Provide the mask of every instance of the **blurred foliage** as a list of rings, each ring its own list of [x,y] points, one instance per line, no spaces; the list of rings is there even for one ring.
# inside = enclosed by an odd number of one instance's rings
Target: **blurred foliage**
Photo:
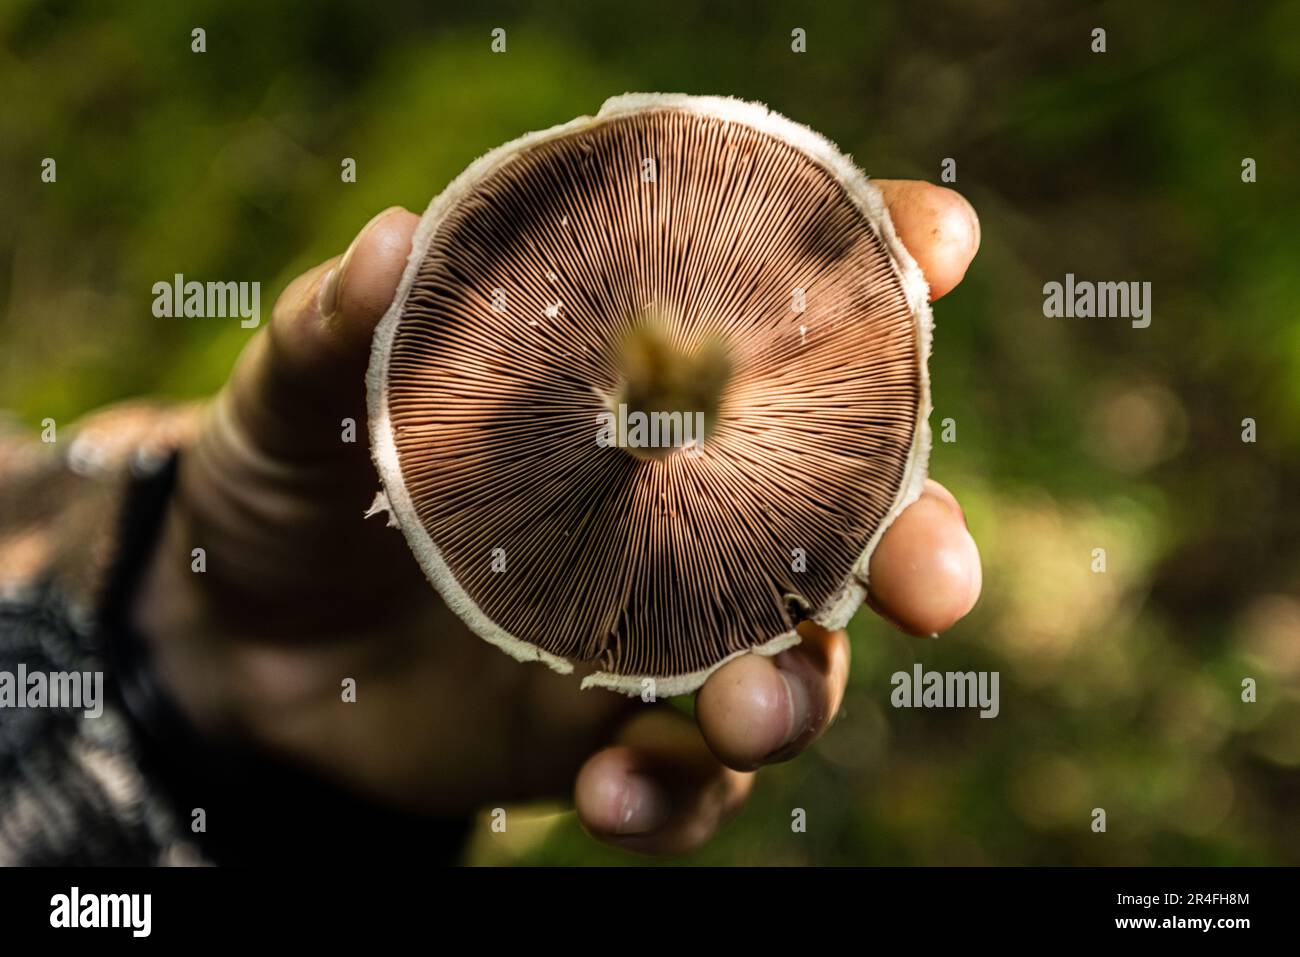
[[[982,251],[962,286],[937,306],[934,423],[954,417],[958,441],[936,446],[931,470],[961,498],[987,565],[978,610],[940,641],[907,640],[865,613],[853,622],[854,671],[842,718],[811,754],[760,775],[752,804],[690,863],[1300,863],[1300,440],[1300,142],[1300,3],[1080,4],[975,0],[917,3],[544,4],[330,3],[7,2],[0,9],[0,403],[31,425],[135,394],[204,395],[219,387],[248,334],[234,322],[154,319],[151,285],[172,275],[262,281],[268,297],[300,270],[339,251],[374,212],[396,203],[418,210],[475,156],[522,133],[595,111],[607,96],[634,89],[714,93],[760,100],[832,137],[872,175],[937,179],[943,157],[958,160],[958,184],[982,215]],[[639,860],[595,846],[564,811],[518,808],[506,836],[482,827],[468,857],[473,862],[577,863]],[[889,675],[921,660],[927,669],[1000,671],[1002,715],[983,721],[972,711],[896,711],[889,706]],[[1042,285],[1070,271],[1082,278],[1153,282],[1154,320],[1144,331],[1121,320],[1044,319]],[[44,156],[58,158],[57,189],[38,181]],[[1240,702],[1242,677],[1259,681],[1259,703]],[[508,53],[491,53],[489,31],[508,29]],[[192,27],[206,28],[208,53],[190,53]],[[358,183],[340,182],[341,158],[357,159]],[[1090,832],[1091,808],[1107,809],[1108,833]],[[791,53],[790,30],[807,29],[808,53]],[[1090,31],[1107,29],[1108,52],[1090,53]],[[1242,158],[1257,160],[1259,183],[1242,184]],[[791,833],[792,808],[807,810],[808,833]],[[1258,442],[1241,442],[1242,418],[1258,420]],[[1107,549],[1107,572],[1090,571],[1092,549]]]

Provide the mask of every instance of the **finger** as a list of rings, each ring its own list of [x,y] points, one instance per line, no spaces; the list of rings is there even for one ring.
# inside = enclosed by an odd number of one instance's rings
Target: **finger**
[[[390,305],[409,257],[412,236],[420,218],[401,207],[391,207],[374,216],[360,231],[345,252],[299,277],[286,288],[276,305],[270,330],[276,358],[289,366],[312,372],[322,365],[368,358],[373,330]]]
[[[912,635],[934,635],[947,629],[972,609],[982,589],[982,572],[978,549],[966,526],[963,512],[950,492],[933,480],[927,480],[923,494],[897,518],[882,538],[870,560],[868,605],[902,630]]]
[[[730,767],[745,770],[791,758],[805,749],[825,731],[839,710],[848,674],[849,644],[844,631],[828,631],[807,620],[799,625],[801,644],[774,657],[747,654],[730,661],[712,675],[698,693],[695,716],[706,742],[717,758]]]
[[[686,718],[666,709],[656,708],[631,720],[617,743],[592,756],[579,772],[575,786],[575,803],[580,823],[597,839],[622,848],[648,854],[681,854],[704,844],[741,805],[752,787],[752,777],[721,766]]]
[[[187,527],[182,540],[206,541],[210,566],[221,569],[226,584],[254,596],[273,580],[281,590],[279,607],[289,608],[288,589],[298,596],[335,587],[319,581],[321,565],[349,574],[373,591],[413,588],[418,578],[411,563],[401,561],[405,543],[379,523],[361,521],[378,484],[368,454],[365,376],[371,332],[392,300],[406,263],[417,216],[395,207],[376,216],[359,233],[345,252],[291,281],[275,305],[270,323],[252,337],[210,410],[199,436],[181,459],[177,503]]]
[[[288,285],[275,304],[269,328],[253,338],[239,360],[222,397],[222,408],[229,411],[250,444],[284,461],[324,453],[349,454],[364,448],[364,435],[354,444],[340,442],[341,421],[349,417],[363,434],[366,420],[364,380],[373,330],[391,303],[406,265],[418,216],[395,206],[380,213],[364,226],[344,253],[304,273]]]
[[[958,192],[921,181],[893,180],[873,180],[874,184],[881,190],[900,240],[916,260],[929,283],[932,302],[952,290],[963,278],[978,249],[980,241],[979,220],[971,204]]]

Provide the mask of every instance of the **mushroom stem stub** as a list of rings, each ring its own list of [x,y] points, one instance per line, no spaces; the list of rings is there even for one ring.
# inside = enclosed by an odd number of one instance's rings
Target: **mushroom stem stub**
[[[715,428],[724,390],[731,373],[731,361],[721,340],[711,335],[691,347],[675,339],[666,320],[651,317],[638,322],[624,337],[619,349],[620,386],[610,403],[610,411],[621,420],[638,413],[650,426],[651,439],[658,440],[662,431],[678,436],[689,434],[691,441],[698,447]],[[646,460],[661,459],[682,447],[674,442],[652,441],[648,443],[625,444],[623,448],[635,458]],[[667,423],[670,429],[660,430],[659,423]]]

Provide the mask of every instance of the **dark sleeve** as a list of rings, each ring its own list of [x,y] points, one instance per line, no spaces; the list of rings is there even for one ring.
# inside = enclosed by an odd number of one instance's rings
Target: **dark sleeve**
[[[130,603],[161,526],[174,481],[176,460],[194,421],[182,427],[150,433],[151,442],[119,443],[111,456],[97,443],[95,474],[102,480],[126,461],[110,491],[81,483],[51,496],[44,513],[81,510],[82,524],[54,521],[46,544],[64,546],[75,531],[87,569],[57,557],[57,547],[23,574],[11,574],[5,589],[5,552],[0,544],[0,864],[215,864],[455,862],[469,826],[467,821],[431,819],[376,805],[318,776],[249,749],[232,749],[200,736],[157,682],[146,644],[131,628]],[[103,684],[95,703],[48,700],[42,707],[2,708],[4,675],[47,675],[46,686],[76,687],[69,677],[79,673],[83,692]],[[5,494],[4,447],[0,444],[0,502]]]
[[[49,428],[40,439],[0,422],[0,865],[130,865],[201,863],[204,855],[181,827],[172,805],[142,772],[137,734],[116,696],[96,613],[115,551],[118,522],[128,490],[139,477],[152,471],[191,433],[196,421],[194,408],[130,405],[108,410],[78,427]]]

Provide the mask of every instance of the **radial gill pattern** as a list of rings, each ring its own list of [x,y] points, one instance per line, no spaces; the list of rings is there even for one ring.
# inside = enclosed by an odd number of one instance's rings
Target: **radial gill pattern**
[[[416,515],[459,587],[494,625],[516,639],[571,662],[593,662],[612,676],[672,678],[702,673],[739,651],[770,643],[836,597],[899,498],[908,477],[923,390],[923,347],[898,268],[876,228],[832,174],[784,138],[732,119],[665,107],[602,120],[523,149],[483,178],[441,217],[402,306],[387,364],[387,404],[400,473]],[[625,342],[648,321],[655,322],[682,363],[708,342],[725,350],[729,370],[703,443],[649,459],[597,440],[622,387]]]

